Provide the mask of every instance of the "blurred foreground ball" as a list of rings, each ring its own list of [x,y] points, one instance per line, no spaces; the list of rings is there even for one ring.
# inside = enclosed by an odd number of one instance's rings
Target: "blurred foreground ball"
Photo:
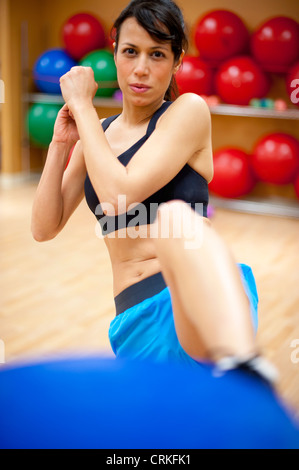
[[[126,361],[96,357],[50,360],[37,364],[12,365],[0,368],[0,449],[104,449],[105,465],[112,463],[114,449],[149,449],[149,455],[153,454],[152,449],[299,449],[298,421],[291,417],[292,411],[277,397],[277,393],[252,374],[236,369],[216,377],[214,365],[208,363],[191,367],[177,363],[173,358],[168,362]],[[160,452],[156,450],[150,461],[154,465],[159,463]],[[186,454],[180,463],[189,463]],[[111,449],[110,458],[107,449]]]

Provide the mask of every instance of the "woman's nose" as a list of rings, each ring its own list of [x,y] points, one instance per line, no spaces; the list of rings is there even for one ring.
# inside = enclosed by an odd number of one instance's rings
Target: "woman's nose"
[[[137,60],[136,66],[135,69],[135,74],[139,76],[143,76],[148,74],[149,69],[148,58],[142,55],[140,55]]]

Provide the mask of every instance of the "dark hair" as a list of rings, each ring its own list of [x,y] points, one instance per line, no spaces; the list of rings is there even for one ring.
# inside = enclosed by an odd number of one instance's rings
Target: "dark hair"
[[[170,42],[174,56],[175,61],[179,61],[182,51],[187,49],[188,42],[183,15],[179,7],[171,0],[132,0],[128,5],[121,13],[114,23],[111,33],[116,44],[115,52],[117,52],[118,45],[121,27],[125,20],[134,17],[140,25],[154,38],[162,42]],[[165,95],[165,100],[169,101],[176,98],[178,95],[176,80],[173,76],[170,85]]]

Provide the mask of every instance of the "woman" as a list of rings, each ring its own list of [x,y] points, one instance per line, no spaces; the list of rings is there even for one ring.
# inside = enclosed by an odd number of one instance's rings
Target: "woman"
[[[58,115],[45,166],[33,206],[32,229],[34,238],[39,241],[49,240],[60,232],[84,196],[101,225],[112,264],[116,315],[110,326],[109,335],[112,347],[117,356],[123,357],[181,361],[194,365],[200,360],[214,358],[214,353],[247,356],[255,350],[251,314],[256,315],[257,298],[254,280],[249,267],[236,265],[225,255],[230,267],[229,305],[222,328],[207,342],[202,330],[203,323],[198,321],[196,309],[185,308],[180,286],[193,285],[192,272],[183,268],[185,262],[172,256],[173,263],[171,268],[162,263],[163,255],[157,256],[157,240],[169,242],[161,233],[163,223],[154,223],[158,205],[178,198],[195,209],[202,208],[200,222],[207,220],[208,186],[213,174],[210,113],[205,103],[199,96],[192,94],[182,95],[173,102],[169,101],[174,83],[174,77],[182,62],[187,43],[181,10],[171,0],[153,1],[133,0],[121,14],[115,23],[115,58],[119,85],[123,94],[123,109],[121,114],[104,120],[101,127],[92,101],[98,88],[91,68],[75,67],[61,78],[61,90],[66,103]],[[222,293],[227,292],[227,278],[220,275],[217,262],[215,271],[206,264],[206,274],[218,295],[208,295],[201,308],[205,309],[212,324],[221,312]],[[76,142],[70,163],[65,171],[68,154]],[[183,272],[185,277],[178,283],[177,275]],[[160,229],[160,235],[154,236],[153,227]]]

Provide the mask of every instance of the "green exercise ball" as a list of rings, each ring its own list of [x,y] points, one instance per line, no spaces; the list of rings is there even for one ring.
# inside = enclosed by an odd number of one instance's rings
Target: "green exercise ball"
[[[52,139],[55,121],[58,113],[62,106],[56,104],[48,103],[36,103],[32,105],[27,114],[27,128],[30,139],[33,144],[39,147],[43,147],[44,148],[48,147]]]
[[[112,97],[116,90],[119,88],[117,84],[117,72],[114,60],[114,56],[109,50],[100,49],[91,52],[84,57],[80,62],[81,66],[91,67],[94,71],[95,81],[99,83],[99,87],[97,91],[96,96],[103,97]]]

